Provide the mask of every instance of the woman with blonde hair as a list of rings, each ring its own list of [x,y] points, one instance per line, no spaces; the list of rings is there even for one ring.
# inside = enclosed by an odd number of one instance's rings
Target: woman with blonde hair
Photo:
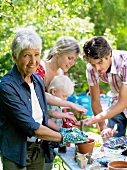
[[[41,76],[44,80],[46,88],[48,87],[51,81],[54,77],[58,75],[62,75],[66,73],[69,69],[69,68],[73,66],[80,53],[80,48],[77,42],[74,38],[69,36],[64,36],[66,37],[60,37],[56,43],[56,45],[54,47],[49,50],[48,56],[44,59],[41,60],[41,64],[38,70],[37,69],[37,74]]]

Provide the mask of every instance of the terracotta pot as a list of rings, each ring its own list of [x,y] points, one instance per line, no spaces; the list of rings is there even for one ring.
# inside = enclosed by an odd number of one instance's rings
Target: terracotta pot
[[[108,170],[127,170],[127,162],[125,161],[113,161],[109,163],[108,164]]]
[[[95,140],[93,139],[89,139],[89,142],[81,143],[77,144],[78,148],[78,152],[84,154],[88,153],[92,153],[93,151],[94,146],[95,142]]]

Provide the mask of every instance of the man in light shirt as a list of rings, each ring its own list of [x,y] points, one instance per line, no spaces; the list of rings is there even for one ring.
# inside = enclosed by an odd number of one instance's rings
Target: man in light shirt
[[[91,99],[92,107],[95,117],[90,119],[86,119],[84,122],[84,125],[89,125],[100,122],[99,123],[99,125],[102,136],[125,136],[127,125],[127,51],[112,50],[110,46],[106,40],[102,36],[98,36],[94,37],[85,43],[83,48],[84,52],[84,59],[87,60],[88,64],[87,65],[86,74],[89,86]],[[102,107],[100,103],[100,99],[99,80],[103,81],[105,83],[109,84],[110,86],[112,97],[111,107],[104,111],[103,112]],[[117,125],[117,129],[118,133],[114,133],[112,129],[116,123]],[[103,120],[108,119],[108,127]]]

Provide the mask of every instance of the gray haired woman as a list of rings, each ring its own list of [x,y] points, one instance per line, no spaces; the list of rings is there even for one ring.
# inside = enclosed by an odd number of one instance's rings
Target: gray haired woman
[[[48,151],[48,145],[47,141],[52,141],[59,142],[62,146],[66,145],[71,142],[75,143],[77,142],[83,142],[86,138],[85,134],[81,133],[77,128],[75,132],[71,129],[68,132],[63,128],[48,120],[47,111],[47,107],[45,93],[45,87],[43,81],[38,75],[34,74],[40,63],[40,55],[42,47],[42,42],[40,37],[35,31],[27,29],[23,29],[16,35],[11,45],[12,55],[13,59],[15,63],[13,67],[2,79],[0,83],[0,152],[2,156],[3,168],[5,170],[44,170],[45,155]],[[74,132],[76,135],[72,136]]]

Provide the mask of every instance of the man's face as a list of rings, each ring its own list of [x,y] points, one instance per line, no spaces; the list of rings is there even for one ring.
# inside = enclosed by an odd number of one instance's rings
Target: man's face
[[[111,53],[106,57],[104,57],[100,59],[96,59],[88,58],[88,60],[87,61],[95,68],[98,73],[102,75],[102,74],[106,73],[106,72],[110,66],[111,64]]]

